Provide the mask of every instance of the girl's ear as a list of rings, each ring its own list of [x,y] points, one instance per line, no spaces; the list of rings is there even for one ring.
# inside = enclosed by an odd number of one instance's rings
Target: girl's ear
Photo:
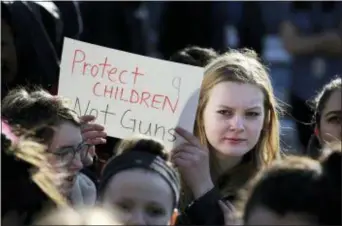
[[[320,133],[318,128],[317,125],[315,125],[314,132],[315,135],[320,144],[322,144],[321,138],[320,137]]]
[[[177,218],[179,214],[178,210],[177,209],[176,207],[173,211],[172,215],[171,216],[170,222],[170,226],[172,226],[176,225]]]
[[[316,125],[314,129],[314,133],[317,138],[319,138],[319,131],[317,125]]]

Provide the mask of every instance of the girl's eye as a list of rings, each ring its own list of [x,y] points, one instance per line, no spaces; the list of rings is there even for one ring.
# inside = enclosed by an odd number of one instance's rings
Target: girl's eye
[[[218,110],[217,113],[223,115],[231,115],[231,111],[225,110]]]
[[[248,112],[246,115],[249,117],[256,117],[260,115],[260,113],[256,112]]]
[[[328,122],[338,124],[342,123],[341,122],[341,117],[335,116],[333,116],[329,118],[328,121]]]
[[[132,207],[133,206],[127,203],[117,203],[116,206],[123,211],[129,212],[131,209]]]
[[[59,149],[58,149],[54,152],[56,155],[63,156],[70,154],[68,153],[73,153],[74,151],[75,150],[71,147],[64,147]]]
[[[165,214],[165,210],[164,212],[163,208],[157,207],[148,207],[147,211],[150,216],[160,216]]]
[[[220,110],[218,111],[216,112],[223,115],[227,112],[225,110]]]

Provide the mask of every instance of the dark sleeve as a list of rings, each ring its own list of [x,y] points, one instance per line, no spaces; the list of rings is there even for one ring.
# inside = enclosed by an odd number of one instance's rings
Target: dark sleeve
[[[342,17],[339,18],[338,27],[338,31],[341,38],[342,38]],[[337,3],[337,15],[342,15],[342,2],[338,2],[340,3]]]
[[[95,173],[94,171],[93,173],[93,171],[88,168],[90,167],[86,167],[82,169],[81,172],[82,173],[86,175],[95,185],[96,188],[98,188],[98,179]]]
[[[214,188],[209,191],[201,197],[196,200],[187,207],[184,212],[180,214],[176,221],[176,225],[224,225],[224,217],[220,207],[218,203],[222,198],[218,189]]]

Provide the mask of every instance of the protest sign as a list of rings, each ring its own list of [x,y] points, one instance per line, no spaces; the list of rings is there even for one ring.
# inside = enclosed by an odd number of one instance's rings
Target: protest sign
[[[79,116],[88,114],[95,115],[97,123],[104,125],[109,136],[121,138],[128,138],[136,134],[143,134],[154,137],[164,142],[169,149],[177,139],[175,135],[175,127],[180,126],[192,133],[198,103],[199,91],[203,77],[203,68],[190,66],[142,56],[95,45],[71,39],[65,37],[61,62],[58,94],[71,100],[71,106]]]

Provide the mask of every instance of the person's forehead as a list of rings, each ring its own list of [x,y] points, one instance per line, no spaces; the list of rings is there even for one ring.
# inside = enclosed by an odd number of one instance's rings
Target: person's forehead
[[[341,94],[341,90],[336,90],[338,91],[334,91],[328,99],[325,105],[323,110],[323,114],[326,114],[332,111],[341,111],[342,106],[341,99],[342,99]]]
[[[253,107],[256,105],[262,105],[264,100],[264,95],[260,88],[254,85],[248,84],[243,84],[231,82],[223,82],[214,86],[210,94],[210,101],[215,104],[223,105],[227,105],[229,107]]]
[[[73,146],[81,142],[82,140],[80,129],[81,128],[77,126],[67,122],[66,123],[62,123],[62,124],[55,128],[54,141],[58,143],[57,147],[58,146]]]
[[[136,168],[138,169],[133,169],[125,170],[114,175],[110,182],[110,187],[115,189],[124,190],[128,192],[129,190],[133,191],[138,188],[142,191],[145,190],[158,191],[162,193],[167,193],[171,192],[171,189],[166,189],[170,187],[167,182],[157,173],[142,169]]]

